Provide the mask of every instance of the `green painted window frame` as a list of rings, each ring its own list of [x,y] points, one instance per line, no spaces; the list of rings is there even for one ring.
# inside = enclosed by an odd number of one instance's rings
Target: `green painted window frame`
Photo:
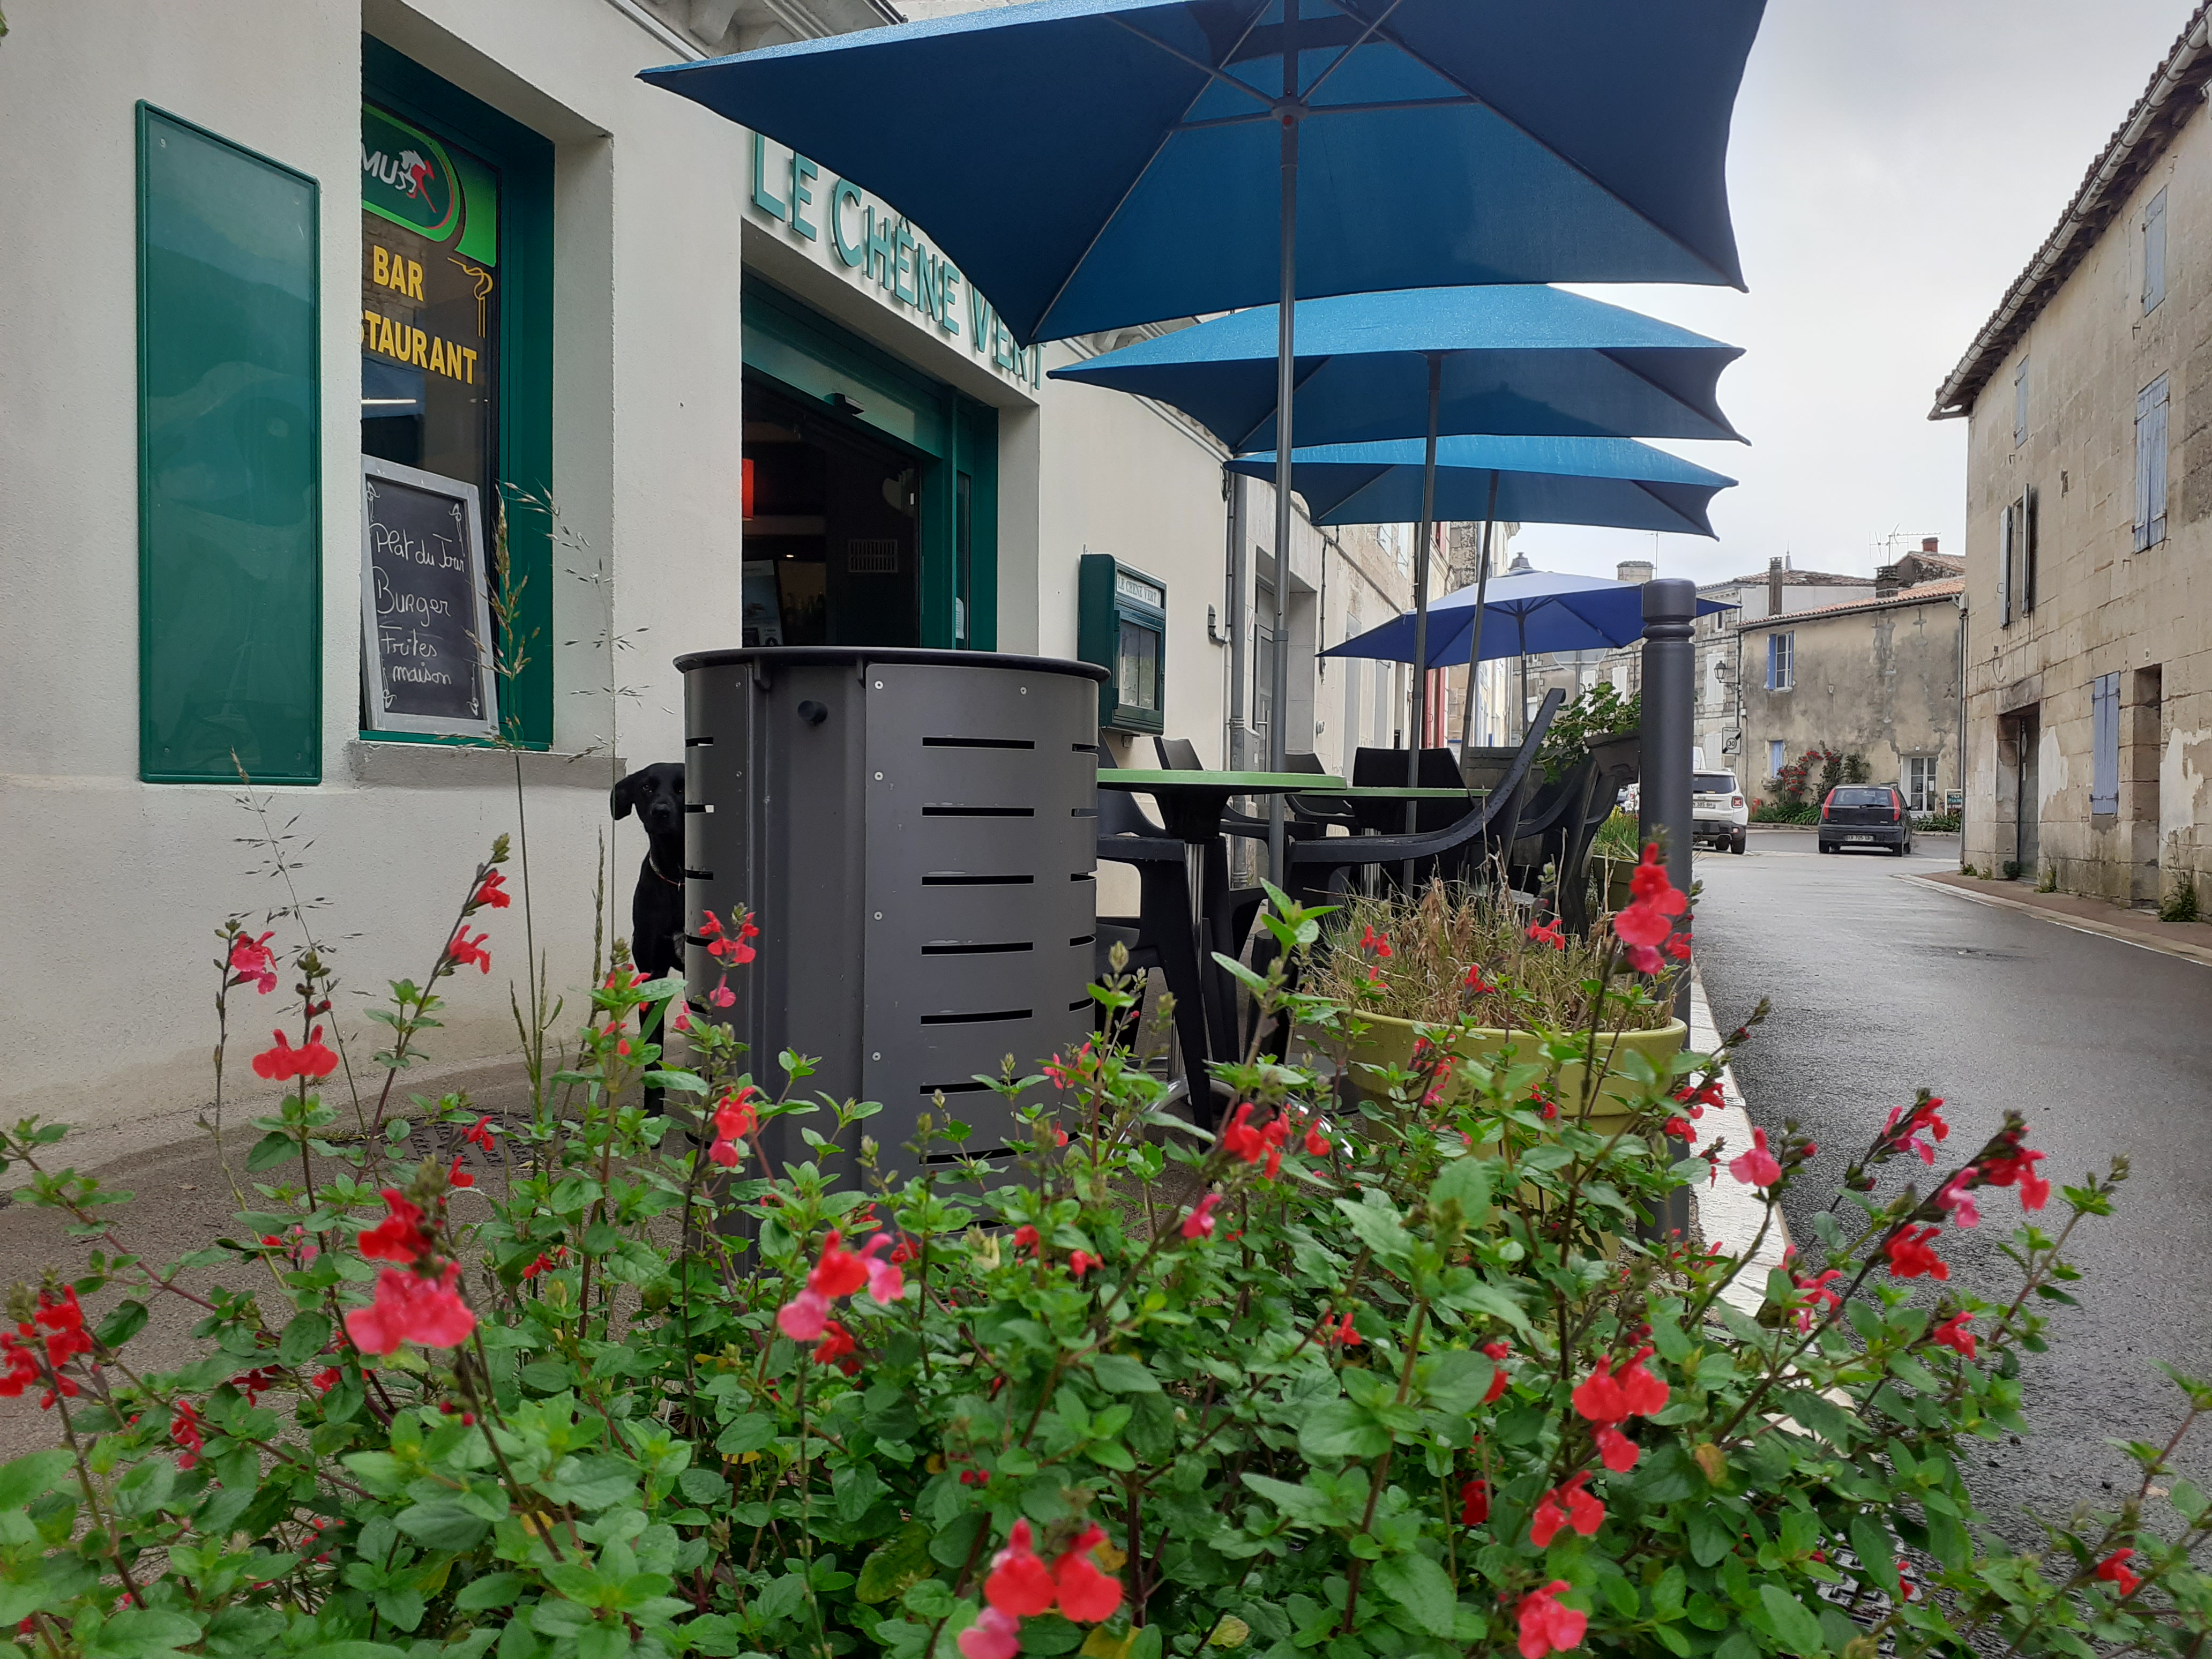
[[[927,648],[957,648],[954,600],[957,592],[957,476],[965,472],[972,483],[967,649],[995,650],[998,629],[998,410],[911,367],[830,321],[767,279],[748,270],[742,283],[743,359],[747,373],[758,375],[787,395],[827,405],[841,392],[861,411],[845,417],[921,460],[918,532],[920,562],[920,643]]]
[[[498,476],[504,487],[553,501],[552,438],[554,206],[554,145],[549,139],[455,87],[374,37],[362,37],[362,97],[482,155],[501,169],[500,246],[503,283]],[[552,527],[545,515],[510,501],[507,514],[508,556],[520,592],[516,618],[526,660],[520,673],[500,682],[501,721],[505,739],[530,750],[550,750],[554,736],[553,599],[555,576]],[[483,738],[362,730],[362,741],[487,746]]]
[[[138,586],[140,778],[153,784],[237,783],[237,766],[246,764],[256,783],[311,786],[321,782],[322,528],[319,189],[314,178],[183,118],[140,100],[135,113],[137,410],[139,522]],[[292,643],[303,683],[288,692],[277,744],[301,763],[291,766],[258,766],[264,729],[255,724],[253,765],[231,748],[226,763],[210,762],[204,771],[161,764],[157,702],[169,690],[161,667],[160,629],[191,625],[167,595],[200,586],[185,563],[190,552],[165,533],[152,410],[155,332],[173,340],[180,332],[155,320],[164,297],[155,292],[150,234],[155,211],[151,148],[164,129],[186,133],[304,189],[307,325],[304,352],[306,522],[290,536],[304,564],[285,615],[272,621],[262,604],[224,640],[196,639],[208,648],[252,657],[258,641],[283,637]],[[203,313],[182,333],[186,340],[204,340],[213,320]],[[250,699],[226,708],[225,718],[252,720]],[[232,421],[240,411],[235,399],[225,398],[213,418]],[[264,656],[252,665],[257,674],[274,678],[279,672]],[[174,722],[183,704],[166,710]]]

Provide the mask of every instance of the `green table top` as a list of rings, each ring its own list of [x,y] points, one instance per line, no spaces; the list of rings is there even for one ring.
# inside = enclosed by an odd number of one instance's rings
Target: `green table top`
[[[1462,788],[1394,786],[1325,787],[1304,791],[1330,799],[1419,801],[1425,800],[1467,800],[1486,797],[1487,790]]]
[[[1254,771],[1227,771],[1170,769],[1101,769],[1097,775],[1099,787],[1141,793],[1177,788],[1226,791],[1232,793],[1319,793],[1334,796],[1347,787],[1345,779],[1328,775]]]

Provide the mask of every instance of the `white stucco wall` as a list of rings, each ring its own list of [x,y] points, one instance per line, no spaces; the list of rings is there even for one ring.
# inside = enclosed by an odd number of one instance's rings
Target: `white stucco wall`
[[[359,1005],[392,976],[420,976],[439,949],[470,867],[495,835],[516,829],[512,763],[497,756],[358,742],[359,38],[369,31],[556,143],[555,492],[588,553],[556,555],[556,750],[604,749],[608,725],[604,672],[592,658],[603,589],[566,573],[599,561],[616,578],[613,627],[626,638],[619,750],[635,760],[681,756],[676,653],[734,635],[738,527],[729,458],[738,443],[737,307],[704,302],[738,261],[738,229],[719,179],[736,167],[735,132],[704,112],[634,81],[666,48],[601,0],[423,0],[419,3],[234,0],[217,9],[139,0],[15,0],[0,51],[0,148],[13,159],[9,235],[0,244],[0,609],[11,620],[0,662],[0,904],[16,943],[0,968],[0,994],[52,1041],[23,1046],[0,1081],[0,1112],[113,1125],[198,1104],[206,1093],[215,925],[287,902],[240,840],[257,831],[234,787],[138,782],[134,104],[142,98],[319,180],[323,355],[323,784],[271,791],[274,822],[291,825],[300,890],[343,980],[337,1018],[359,1038]],[[590,968],[592,875],[603,831],[614,835],[620,932],[642,839],[606,818],[607,756],[528,762],[539,939],[556,989],[576,987]],[[447,1027],[428,1043],[434,1061],[454,1068],[511,1050],[507,978],[522,959],[519,909],[489,918],[496,972],[453,982]],[[239,1022],[246,1038],[276,1023],[276,1006],[249,996]]]

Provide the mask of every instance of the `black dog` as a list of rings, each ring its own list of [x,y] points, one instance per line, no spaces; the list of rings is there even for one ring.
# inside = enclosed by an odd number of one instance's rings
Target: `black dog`
[[[684,923],[684,767],[678,763],[659,763],[643,768],[622,779],[611,792],[611,817],[619,821],[635,810],[648,836],[648,849],[640,868],[633,896],[631,951],[635,967],[652,980],[683,969]],[[660,1091],[647,1090],[645,1103],[648,1114],[658,1115],[661,1108]],[[664,1003],[655,1005],[647,1024],[657,1027]]]

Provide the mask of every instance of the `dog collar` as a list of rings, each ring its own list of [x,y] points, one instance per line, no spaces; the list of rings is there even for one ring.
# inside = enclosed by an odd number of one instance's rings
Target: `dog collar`
[[[678,886],[682,884],[679,880],[669,877],[660,871],[649,850],[645,861],[647,868],[657,877],[668,884]]]

